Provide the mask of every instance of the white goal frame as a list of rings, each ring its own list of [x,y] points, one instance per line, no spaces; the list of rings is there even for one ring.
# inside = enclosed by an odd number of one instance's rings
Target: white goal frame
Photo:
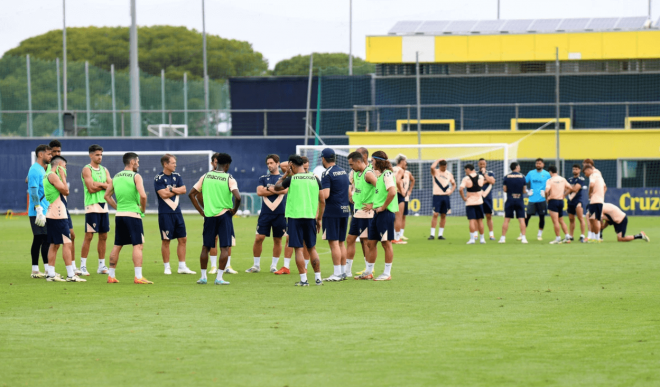
[[[148,125],[147,128],[148,132],[155,135],[159,137],[177,137],[177,135],[180,137],[188,137],[188,125],[182,124],[175,125],[175,124],[160,124],[156,125]],[[169,133],[164,132],[167,130]]]

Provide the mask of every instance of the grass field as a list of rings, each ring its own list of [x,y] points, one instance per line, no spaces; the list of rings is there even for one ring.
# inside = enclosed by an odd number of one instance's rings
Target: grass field
[[[298,274],[279,277],[269,273],[249,274],[242,272],[252,264],[252,248],[256,218],[235,219],[238,245],[233,251],[232,265],[240,274],[225,276],[231,286],[195,285],[198,276],[163,275],[156,216],[145,217],[145,276],[156,283],[151,286],[132,285],[133,268],[128,250],[122,253],[116,276],[122,283],[108,286],[105,276],[92,274],[87,283],[49,283],[29,278],[31,234],[27,218],[0,219],[2,241],[0,291],[0,386],[143,385],[175,386],[210,385],[272,386],[389,385],[519,385],[523,386],[574,385],[660,385],[660,293],[659,289],[660,255],[654,245],[660,235],[658,218],[631,217],[628,232],[647,231],[653,242],[616,243],[613,230],[607,230],[603,244],[547,245],[553,231],[546,229],[544,243],[531,238],[529,246],[516,243],[517,225],[510,230],[509,243],[466,246],[468,232],[465,218],[449,218],[445,241],[427,241],[430,217],[409,217],[406,233],[410,244],[396,247],[392,281],[383,283],[352,280],[301,289],[293,286]],[[188,265],[198,272],[201,240],[201,218],[188,215]],[[326,242],[319,241],[322,271],[325,277],[333,272]],[[78,236],[77,253],[82,241],[82,216],[73,217]],[[271,242],[266,242],[261,267],[269,268]],[[383,270],[382,249],[376,265],[378,274]],[[537,220],[533,218],[528,235],[535,236]],[[354,272],[363,268],[361,258],[355,261]],[[59,257],[57,271],[66,272]],[[89,257],[95,269],[96,254]]]

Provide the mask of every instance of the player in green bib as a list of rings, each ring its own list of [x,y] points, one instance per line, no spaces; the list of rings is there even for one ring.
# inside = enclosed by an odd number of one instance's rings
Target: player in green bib
[[[109,171],[101,165],[103,157],[103,148],[95,144],[89,147],[89,151],[90,163],[83,167],[81,177],[83,184],[85,212],[85,234],[81,252],[81,274],[88,277],[90,274],[87,269],[87,260],[94,234],[98,234],[98,242],[97,246],[98,260],[97,274],[107,274],[109,270],[106,265],[105,261],[107,234],[110,228],[108,205],[105,199],[105,194],[107,189],[112,181]]]
[[[316,235],[321,229],[321,222],[325,206],[325,198],[320,194],[321,184],[314,174],[305,171],[303,158],[298,155],[290,155],[289,160],[289,168],[286,174],[279,179],[273,189],[277,192],[283,191],[288,188],[287,199],[287,206],[285,212],[287,220],[287,233],[289,237],[289,247],[294,249],[296,262],[301,280],[294,285],[299,286],[309,286],[303,248],[306,248],[309,254],[311,263],[315,273],[315,285],[322,285],[320,262],[315,248],[316,242]]]
[[[137,173],[139,165],[139,157],[136,153],[130,152],[123,155],[124,170],[116,174],[110,183],[104,197],[107,203],[113,208],[117,210],[115,217],[115,243],[110,255],[110,267],[108,277],[108,283],[118,283],[115,273],[118,261],[119,253],[124,245],[133,245],[132,253],[135,272],[134,284],[154,284],[142,276],[142,268],[144,236],[142,221],[146,207],[147,198],[141,175]],[[112,196],[114,192],[116,200]]]
[[[368,152],[366,148],[361,147],[348,156],[348,162],[353,172],[348,176],[353,186],[349,192],[349,198],[353,203],[353,212],[350,226],[347,238],[347,250],[346,273],[347,277],[352,277],[351,273],[353,261],[356,251],[356,244],[358,237],[362,247],[363,255],[365,263],[365,270],[356,274],[361,275],[366,269],[368,250],[368,244],[367,244],[369,225],[374,215],[374,211],[370,208],[365,209],[365,205],[372,205],[375,188],[377,183],[377,179],[372,167],[368,162]]]
[[[210,250],[215,246],[217,237],[221,252],[219,262],[219,268],[215,282],[216,285],[227,285],[231,284],[223,279],[229,255],[229,251],[234,241],[234,234],[232,218],[238,210],[241,200],[236,181],[228,172],[232,161],[231,156],[225,153],[218,153],[216,158],[217,162],[214,170],[203,175],[190,191],[189,196],[193,205],[204,218],[203,245],[200,257],[201,277],[196,283],[201,284],[207,284],[207,269]],[[200,192],[202,196],[203,206],[199,203],[198,196]]]
[[[397,191],[392,167],[387,155],[384,151],[378,151],[372,154],[372,164],[377,175],[377,182],[373,200],[373,207],[375,214],[369,227],[368,244],[369,255],[366,272],[354,278],[363,280],[372,279],[379,281],[384,281],[391,280],[391,269],[393,258],[392,240],[394,240],[394,229],[395,213],[398,212],[399,208],[396,198]],[[373,271],[377,255],[377,244],[379,240],[382,244],[385,254],[385,266],[384,273],[374,279],[373,276]]]

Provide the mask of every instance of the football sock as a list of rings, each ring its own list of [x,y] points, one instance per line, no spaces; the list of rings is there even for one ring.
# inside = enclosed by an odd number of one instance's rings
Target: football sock
[[[307,269],[308,268],[309,260],[305,260],[305,269]]]
[[[41,235],[41,240],[42,242],[40,250],[41,250],[41,254],[44,264],[48,263],[48,252],[50,244],[48,243],[47,242],[47,236],[45,235]]]
[[[135,267],[135,277],[139,279],[142,278],[142,267]]]
[[[217,267],[218,257],[216,256],[210,256],[211,266],[212,267]]]
[[[385,274],[389,276],[391,275],[391,271],[392,263],[385,263],[384,270],[384,274]]]
[[[301,283],[302,282],[307,282],[307,274],[305,273],[304,273],[300,274]]]
[[[166,263],[164,263],[164,269],[169,269],[170,267],[170,263],[168,262]]]
[[[32,271],[34,272],[38,272],[39,270],[39,266],[37,265],[32,265]]]
[[[231,256],[229,254],[225,268],[226,269],[232,266],[231,265],[230,263],[231,261]]]
[[[438,232],[438,236],[443,236],[444,228],[439,228]]]
[[[399,240],[399,232],[395,230],[394,235],[394,240]]]
[[[254,261],[254,265],[252,266],[260,267],[260,257],[253,257]]]
[[[470,241],[474,241],[475,239],[475,235],[472,233],[470,233]]]
[[[74,274],[74,270],[72,265],[67,265],[66,267],[67,277],[72,277],[76,274]]]
[[[36,265],[38,266],[39,255],[40,249],[42,243],[41,240],[40,235],[35,235],[34,237],[33,235],[33,240],[31,248],[31,252],[32,264],[33,266]]]
[[[556,241],[561,241],[561,237],[559,236],[557,236],[556,239]]]
[[[272,267],[276,267],[278,263],[279,259],[279,257],[273,257],[272,259],[272,263],[271,265]]]
[[[505,236],[501,236],[500,240],[501,242],[505,242],[506,241],[506,237]]]
[[[320,281],[321,279],[321,272],[316,272],[314,273],[315,279],[316,281]]]
[[[207,269],[201,269],[201,279],[207,279]]]
[[[480,234],[480,239],[481,241],[485,241],[485,239],[484,234]]]
[[[400,231],[400,236],[403,237],[404,237],[404,231],[403,227]]]
[[[334,269],[333,275],[337,276],[341,276],[341,265],[333,265]]]
[[[74,273],[76,269],[77,270],[76,266],[75,259],[72,259],[71,265],[72,265],[74,271]]]
[[[48,265],[47,270],[47,274],[49,277],[53,277],[55,276],[55,272],[54,267]]]
[[[542,236],[542,232],[544,231],[540,230],[539,229],[537,236],[540,237]]]
[[[80,261],[80,266],[82,267],[86,267],[86,264],[87,258],[82,258],[81,256]]]
[[[640,234],[634,235],[634,239],[643,239],[643,237],[641,233]]]
[[[216,280],[223,281],[223,276],[224,270],[218,270],[217,273]]]
[[[45,264],[44,267],[45,272],[48,274],[50,272],[48,271],[49,265],[47,264]]]
[[[101,267],[105,266],[105,259],[99,259],[99,267]]]
[[[490,231],[489,234],[490,237],[494,237],[494,231]]]
[[[368,264],[368,260],[367,262],[366,257],[362,257],[364,258],[365,266],[366,268]]]
[[[109,277],[116,278],[115,272],[116,268],[109,268]]]
[[[340,274],[345,274],[346,272],[346,266],[348,265],[341,265],[341,270]]]
[[[348,259],[347,258],[344,272],[346,273],[350,273],[352,271],[352,267],[353,261],[354,260]]]
[[[526,236],[524,235],[522,235],[522,241],[527,241]]]
[[[186,264],[185,261],[181,262],[181,260],[178,264],[178,268],[180,269],[184,269],[186,268]]]
[[[289,268],[290,268],[290,264],[291,258],[284,258],[284,267]]]
[[[581,234],[580,237],[584,239],[585,238],[584,234]]]
[[[367,272],[372,273],[373,273],[374,265],[376,264],[372,263],[367,263]]]
[[[571,238],[573,237],[569,234],[566,234],[566,238],[570,239]]]
[[[434,237],[435,237],[435,233],[436,229],[433,227],[431,227],[430,231],[430,235]]]
[[[541,215],[540,217],[539,224],[539,230],[542,231],[544,227],[545,223],[545,216]]]

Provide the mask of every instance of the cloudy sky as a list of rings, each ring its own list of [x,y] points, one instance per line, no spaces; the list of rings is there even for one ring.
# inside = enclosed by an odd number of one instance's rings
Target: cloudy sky
[[[271,68],[280,60],[312,52],[348,52],[349,40],[349,0],[206,0],[206,18],[207,32],[221,37],[248,41],[268,59]],[[399,20],[447,20],[496,19],[497,0],[353,0],[353,54],[365,58],[365,36],[385,34]],[[501,0],[501,19],[642,16],[648,13],[648,0]],[[0,54],[18,45],[20,41],[62,27],[62,0],[26,0],[20,1],[4,0],[0,17]],[[137,21],[139,26],[165,25],[184,26],[202,31],[202,13],[201,0],[137,0]],[[66,0],[67,27],[97,26],[130,26],[130,0]],[[653,21],[660,17],[660,0],[654,0]]]

